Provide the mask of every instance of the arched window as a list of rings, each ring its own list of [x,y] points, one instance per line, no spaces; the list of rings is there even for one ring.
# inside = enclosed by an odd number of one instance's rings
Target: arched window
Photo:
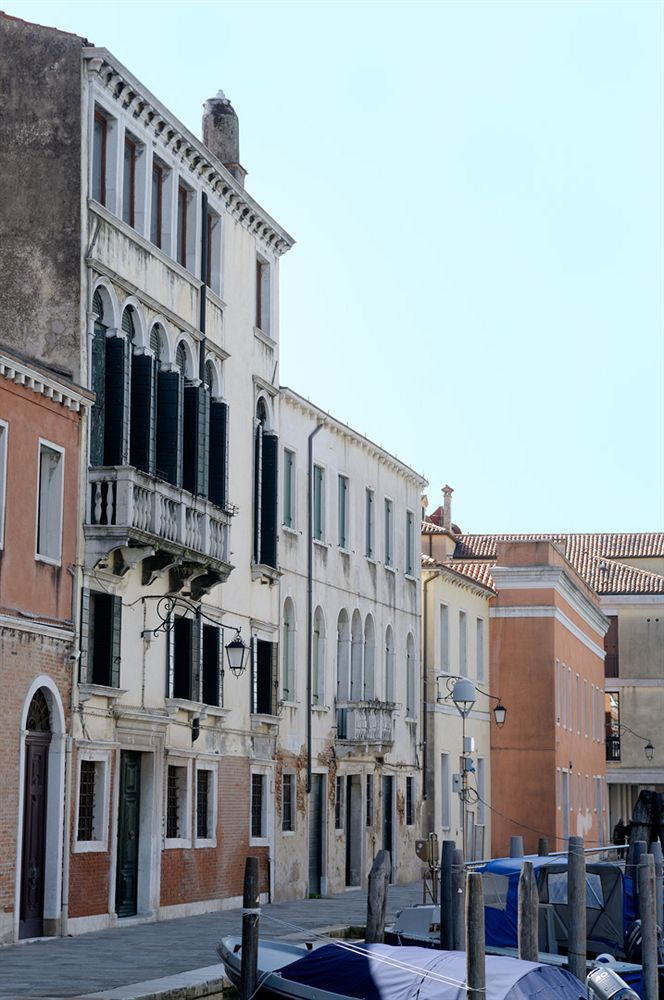
[[[416,713],[415,662],[415,649],[413,637],[410,632],[407,637],[406,654],[406,717],[412,719],[416,718]]]
[[[106,352],[106,332],[108,324],[104,307],[104,301],[101,293],[98,288],[93,295],[93,310],[95,314],[94,333],[91,350],[91,387],[96,396],[91,412],[90,437],[90,465],[97,466],[104,464],[105,390]]]
[[[386,630],[385,639],[385,701],[393,704],[395,700],[394,685],[394,666],[395,662],[394,641],[392,626],[388,625]]]
[[[228,476],[228,404],[220,398],[221,393],[213,363],[209,359],[205,366],[205,374],[206,388],[210,397],[209,408],[209,449],[208,494],[209,500],[224,510],[228,504],[227,488]]]
[[[91,424],[90,461],[92,465],[125,465],[129,460],[129,389],[131,337],[134,331],[132,310],[129,306],[123,312],[120,331],[114,331],[114,335],[109,338],[104,295],[109,294],[98,288],[93,297],[93,311],[96,315],[92,348],[92,389],[96,393]]]
[[[295,614],[293,602],[289,596],[284,603],[282,629],[282,699],[287,702],[293,702],[295,698]]]
[[[357,609],[353,614],[351,632],[351,673],[350,700],[355,701],[359,701],[363,699],[364,692],[362,671],[363,665],[363,631],[361,618]]]
[[[255,418],[254,453],[254,563],[276,568],[277,562],[277,482],[278,438],[268,427],[268,411],[266,401],[261,397],[257,402]]]
[[[325,626],[323,613],[321,608],[317,607],[314,614],[313,625],[312,648],[312,705],[323,705],[325,700]]]
[[[367,615],[365,622],[364,633],[364,700],[373,700],[375,697],[375,631],[373,619],[371,615]]]
[[[350,631],[347,611],[342,608],[337,621],[337,640],[336,663],[337,685],[337,701],[344,703],[350,699]]]
[[[122,327],[127,334],[133,347],[131,358],[131,403],[130,426],[130,464],[140,470],[153,475],[155,471],[157,384],[157,360],[136,345],[134,309],[126,308],[123,314]],[[159,336],[153,328],[150,338],[151,345],[155,336],[159,348]]]

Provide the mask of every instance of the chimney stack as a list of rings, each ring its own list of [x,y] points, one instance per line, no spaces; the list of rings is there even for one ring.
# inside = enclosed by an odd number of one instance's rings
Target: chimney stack
[[[451,530],[451,498],[454,491],[449,485],[445,485],[442,489],[443,497],[443,516],[442,527]]]
[[[220,90],[214,98],[209,99],[205,102],[202,126],[204,143],[212,153],[221,161],[242,187],[247,172],[241,165],[239,161],[239,121],[237,115],[230,102],[225,96],[224,92]]]

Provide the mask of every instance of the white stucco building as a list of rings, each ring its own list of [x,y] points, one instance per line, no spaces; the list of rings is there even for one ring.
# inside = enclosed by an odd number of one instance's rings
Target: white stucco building
[[[375,854],[383,847],[391,852],[395,882],[418,878],[420,865],[415,856],[415,839],[420,836],[422,709],[419,666],[420,582],[419,530],[423,478],[388,453],[287,388],[282,388],[280,422],[280,506],[281,630],[275,852],[278,892],[284,899],[364,885]]]

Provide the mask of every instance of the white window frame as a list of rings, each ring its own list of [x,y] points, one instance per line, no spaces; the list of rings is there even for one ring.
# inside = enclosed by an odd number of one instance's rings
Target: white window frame
[[[337,487],[338,521],[338,545],[342,552],[350,552],[349,528],[350,484],[350,477],[343,473],[339,473]],[[343,493],[344,499],[342,506],[342,482],[345,483],[345,489]]]
[[[194,799],[193,824],[194,848],[217,848],[217,842],[218,794],[218,763],[204,758],[195,760],[195,771],[196,779],[193,791]],[[197,833],[198,807],[198,771],[206,771],[211,775],[211,779],[208,790],[208,829],[212,831],[213,836],[205,838],[199,838]]]
[[[389,497],[384,497],[384,564],[387,569],[394,570],[394,505],[393,500]]]
[[[125,124],[121,129],[120,145],[121,153],[120,158],[121,168],[119,174],[119,208],[118,217],[121,222],[140,235],[149,239],[150,235],[150,219],[147,212],[147,166],[146,143],[140,135]],[[134,185],[134,226],[124,219],[124,162],[125,146],[128,139],[135,147]],[[150,185],[152,180],[150,172]]]
[[[555,700],[556,726],[560,727],[561,723],[561,668],[559,659],[556,659],[555,664]]]
[[[164,836],[164,849],[192,848],[192,759],[168,755],[166,759],[166,765],[164,789],[164,830],[166,832],[168,800],[168,767],[176,767],[185,772],[185,790],[179,789],[179,816],[181,824],[181,835],[173,838]]]
[[[281,699],[284,704],[296,704],[296,673],[295,669],[296,649],[295,606],[291,596],[287,595],[283,603],[282,609],[280,663],[280,683]],[[292,620],[286,621],[285,611],[287,602],[290,603]]]
[[[415,515],[412,510],[408,509],[406,511],[404,565],[404,575],[410,579],[415,579],[416,575],[416,560],[415,537]]]
[[[292,837],[296,835],[297,821],[297,773],[291,770],[287,770],[282,773],[282,803],[281,826],[281,834],[285,837]],[[284,822],[285,780],[287,776],[291,779],[291,829],[284,829]]]
[[[7,421],[0,419],[0,550],[4,549],[5,524],[6,514],[6,498],[8,441],[9,429],[9,425]]]
[[[458,616],[458,672],[461,677],[469,677],[468,668],[468,612],[464,609],[459,609]]]
[[[260,264],[261,298],[261,317],[255,316],[256,321],[255,330],[261,333],[268,338],[273,339],[272,326],[272,264],[266,257],[257,252],[256,257],[257,265],[255,271],[256,276],[254,280],[258,280],[259,266]],[[259,318],[261,322],[260,327],[258,323]]]
[[[476,678],[478,682],[485,682],[485,624],[483,618],[477,616],[476,621]]]
[[[252,766],[250,773],[249,799],[248,806],[249,838],[250,846],[269,846],[271,839],[271,822],[273,814],[273,790],[271,781],[272,771],[268,767]],[[261,816],[262,835],[258,837],[252,836],[252,788],[254,775],[261,775],[263,779],[263,790]]]
[[[373,563],[376,559],[375,542],[375,490],[370,487],[365,487],[365,508],[364,512],[365,528],[365,558]]]
[[[110,755],[108,751],[89,749],[77,749],[75,809],[72,843],[72,853],[103,853],[108,851],[109,812],[110,790]],[[102,835],[91,840],[78,840],[78,831],[80,796],[80,769],[81,761],[92,761],[100,765],[99,770],[95,772],[95,788],[94,795],[96,815],[94,821],[94,832]]]
[[[312,508],[312,530],[314,543],[326,544],[326,467],[320,463],[314,463],[312,473],[313,471],[312,494],[311,498]],[[317,485],[317,471],[319,474],[318,481],[319,483],[320,519],[317,525],[316,513]],[[320,537],[315,536],[318,529],[320,530]]]
[[[296,506],[295,483],[296,478],[295,474],[296,454],[292,448],[284,447],[283,451],[284,457],[284,478],[283,482],[284,490],[284,500],[282,514],[282,525],[288,531],[296,531]],[[286,503],[286,476],[287,470],[290,495],[290,508],[287,512]],[[287,466],[286,456],[289,455],[289,463]],[[290,514],[290,524],[287,518],[287,514]]]
[[[208,216],[212,217],[213,221],[211,231],[211,241],[210,252],[211,256],[210,267],[210,279],[211,283],[207,288],[218,296],[221,296],[222,286],[222,259],[223,237],[223,215],[211,206],[209,199],[208,201]],[[207,231],[205,237],[207,241]]]
[[[440,631],[439,638],[440,670],[440,674],[446,674],[450,672],[449,669],[450,658],[449,651],[449,606],[442,601],[439,606],[439,627]]]
[[[37,478],[35,524],[35,560],[53,565],[61,565],[62,559],[63,522],[64,511],[63,507],[65,472],[65,448],[41,437],[38,439],[37,460]],[[40,532],[39,528],[41,504],[41,458],[43,449],[47,449],[60,454],[60,459],[58,466],[60,473],[59,493],[58,542],[57,547],[59,557],[55,558],[39,551],[39,540]]]

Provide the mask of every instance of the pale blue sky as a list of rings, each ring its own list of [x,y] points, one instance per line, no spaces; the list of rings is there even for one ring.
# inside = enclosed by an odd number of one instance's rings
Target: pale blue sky
[[[198,135],[203,101],[222,87],[241,118],[241,161],[248,171],[247,188],[298,241],[281,268],[281,380],[427,475],[432,505],[445,481],[455,487],[453,517],[465,531],[591,531],[650,530],[664,527],[664,287],[664,4],[655,2],[389,3],[40,2],[0,0],[6,12],[78,33],[109,49]]]

